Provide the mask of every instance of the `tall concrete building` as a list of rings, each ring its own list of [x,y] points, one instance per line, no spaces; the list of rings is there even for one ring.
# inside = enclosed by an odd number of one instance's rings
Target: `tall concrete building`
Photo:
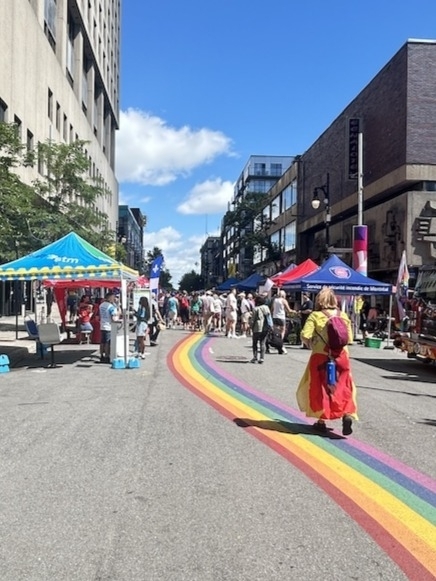
[[[120,0],[0,0],[0,121],[18,124],[23,142],[30,148],[49,139],[69,143],[78,139],[89,142],[87,149],[90,165],[90,177],[100,179],[110,195],[99,201],[99,209],[108,215],[111,228],[115,230],[118,217],[118,186],[114,171],[115,163],[115,132],[118,128],[119,108],[119,76]],[[37,177],[38,167],[22,170],[24,180],[31,181]]]

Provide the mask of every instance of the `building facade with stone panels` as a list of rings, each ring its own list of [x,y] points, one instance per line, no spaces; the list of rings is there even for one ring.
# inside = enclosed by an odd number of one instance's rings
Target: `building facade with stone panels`
[[[360,119],[363,136],[363,223],[368,225],[368,273],[380,279],[395,281],[402,252],[406,251],[408,264],[415,267],[425,264],[433,264],[436,259],[436,41],[409,40],[405,44],[308,150],[301,156],[298,174],[298,212],[300,216],[298,232],[298,261],[310,258],[321,261],[325,245],[325,214],[323,204],[315,211],[311,206],[314,188],[324,185],[329,174],[329,195],[331,210],[330,245],[337,248],[352,248],[353,225],[357,224],[358,200],[357,179],[350,177],[349,125],[351,119]],[[341,258],[351,264],[351,254],[345,252]]]
[[[22,140],[30,148],[49,139],[68,143],[78,139],[89,142],[87,153],[90,163],[90,177],[101,179],[110,195],[99,201],[99,209],[109,216],[111,226],[115,231],[118,214],[118,185],[115,176],[115,133],[118,128],[119,102],[120,0],[0,0],[0,120],[18,124]],[[30,182],[37,177],[37,168],[22,169],[22,177]]]

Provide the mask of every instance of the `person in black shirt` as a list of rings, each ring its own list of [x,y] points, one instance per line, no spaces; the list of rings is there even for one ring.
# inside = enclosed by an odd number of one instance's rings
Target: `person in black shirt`
[[[309,293],[302,293],[302,303],[300,308],[301,326],[301,330],[303,329],[306,321],[309,316],[313,310],[313,302],[310,298]],[[308,349],[303,343],[302,349]]]

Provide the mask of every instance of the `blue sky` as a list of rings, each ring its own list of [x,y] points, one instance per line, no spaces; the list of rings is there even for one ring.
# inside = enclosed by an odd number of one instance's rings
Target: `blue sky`
[[[251,155],[294,155],[303,153],[391,58],[409,38],[436,39],[436,0],[367,0],[360,2],[345,0],[268,0],[149,0],[123,0],[121,52],[121,126],[117,138],[117,176],[120,183],[120,203],[141,208],[148,220],[144,242],[146,252],[156,246],[163,250],[165,262],[176,286],[184,273],[199,269],[199,249],[207,234],[216,235],[233,191],[233,185]]]

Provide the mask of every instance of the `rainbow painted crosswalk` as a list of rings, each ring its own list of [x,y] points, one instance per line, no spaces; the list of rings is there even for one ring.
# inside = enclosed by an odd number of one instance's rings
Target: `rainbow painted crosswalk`
[[[353,438],[344,438],[333,433],[328,437],[316,437],[305,417],[295,410],[269,397],[230,375],[214,361],[209,349],[212,339],[194,333],[177,344],[168,355],[168,365],[181,383],[226,417],[245,427],[248,432],[284,457],[320,487],[369,534],[412,580],[427,581],[436,579],[436,481],[408,467],[378,450]]]

